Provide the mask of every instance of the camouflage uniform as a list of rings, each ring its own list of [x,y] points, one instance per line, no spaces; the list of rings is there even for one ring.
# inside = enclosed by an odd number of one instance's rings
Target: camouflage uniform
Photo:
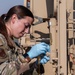
[[[5,38],[1,33],[0,35],[0,75],[20,75],[16,72],[18,71],[19,72],[18,70],[20,70],[20,65],[22,65],[21,61],[19,60],[19,56],[20,48],[16,46],[16,45],[13,41],[13,39],[12,41],[10,37],[9,40],[11,40],[14,46],[14,47],[12,50],[7,44],[7,42]],[[29,64],[28,63],[24,63],[24,67],[26,64],[26,68],[24,70],[30,69],[29,68]],[[21,54],[20,53],[20,55],[21,55]]]
[[[34,70],[37,68],[37,64],[36,66],[35,61],[38,59],[34,59],[29,62],[30,63],[24,62],[23,63],[20,59],[21,57],[23,61],[24,59],[25,58],[21,55],[24,53],[23,49],[17,46],[9,36],[9,39],[12,43],[14,47],[14,48],[11,49],[7,44],[7,42],[5,38],[1,33],[0,35],[0,75],[21,75],[19,74],[23,75],[21,74],[25,75],[38,75],[37,72]],[[22,66],[23,67],[20,66],[21,64]],[[34,73],[36,72],[36,74]]]

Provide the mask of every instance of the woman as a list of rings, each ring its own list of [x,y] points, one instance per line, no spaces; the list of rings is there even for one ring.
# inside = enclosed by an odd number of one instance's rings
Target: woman
[[[19,38],[23,36],[25,34],[29,33],[30,28],[32,23],[33,23],[34,19],[34,17],[31,11],[25,7],[21,5],[17,5],[13,7],[6,13],[8,14],[3,14],[0,18],[0,67],[1,75],[19,75],[30,68],[29,65],[30,60],[34,58],[40,56],[38,55],[43,54],[43,56],[41,60],[40,59],[40,63],[45,64],[48,60],[49,62],[49,57],[45,55],[47,51],[48,53],[50,49],[49,47],[50,46],[45,43],[41,43],[34,46],[29,50],[31,51],[29,51],[22,56],[22,54],[19,53],[21,52],[18,52],[22,49],[18,47],[17,47],[15,43],[14,43],[12,39],[15,38]],[[23,61],[22,60],[19,56],[20,56],[21,55],[21,58],[22,57],[26,64],[27,65],[23,65],[19,63]]]

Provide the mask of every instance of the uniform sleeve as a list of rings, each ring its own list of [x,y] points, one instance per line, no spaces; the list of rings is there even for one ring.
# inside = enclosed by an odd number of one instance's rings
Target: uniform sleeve
[[[2,35],[0,33],[0,63],[6,61],[8,59],[7,52],[7,45],[6,41]]]

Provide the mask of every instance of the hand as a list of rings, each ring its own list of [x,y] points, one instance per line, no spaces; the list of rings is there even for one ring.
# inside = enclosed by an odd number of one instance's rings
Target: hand
[[[31,59],[36,57],[42,54],[46,54],[46,52],[50,52],[50,46],[47,44],[43,42],[44,43],[40,43],[33,46],[29,52],[27,52],[27,53]]]
[[[46,64],[50,59],[50,57],[45,55],[42,59],[41,57],[40,63],[42,64]]]

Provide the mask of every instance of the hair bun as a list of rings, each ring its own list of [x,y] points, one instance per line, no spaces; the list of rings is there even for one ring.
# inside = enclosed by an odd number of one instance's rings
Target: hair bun
[[[8,14],[2,14],[1,17],[1,19],[5,20],[7,15]]]

